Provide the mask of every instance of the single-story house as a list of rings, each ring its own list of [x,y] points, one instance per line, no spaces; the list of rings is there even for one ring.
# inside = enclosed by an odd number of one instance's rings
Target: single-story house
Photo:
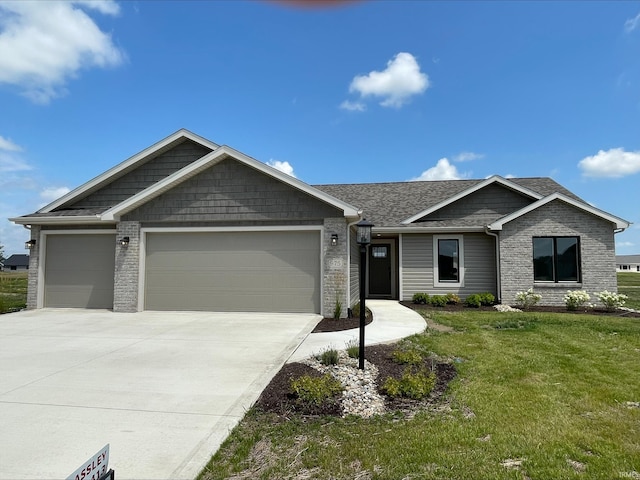
[[[28,308],[56,307],[111,308],[115,311],[168,310],[308,312],[331,316],[337,301],[352,306],[359,298],[359,248],[355,240],[355,223],[365,218],[373,223],[373,239],[368,251],[367,296],[410,301],[415,292],[455,293],[464,298],[472,293],[491,292],[503,303],[513,304],[516,292],[532,288],[542,295],[542,304],[560,304],[567,289],[616,290],[614,234],[629,227],[629,222],[592,206],[549,178],[504,178],[496,176],[481,180],[426,181],[366,184],[309,185],[227,146],[222,146],[182,129],[112,168],[32,214],[10,219],[31,229]]]
[[[29,255],[25,254],[14,254],[3,261],[4,265],[3,267],[4,271],[26,271],[29,267]]]
[[[640,273],[640,255],[616,255],[616,272],[633,272]]]

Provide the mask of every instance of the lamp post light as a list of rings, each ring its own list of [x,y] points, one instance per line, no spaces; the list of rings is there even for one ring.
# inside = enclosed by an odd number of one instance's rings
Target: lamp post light
[[[360,247],[360,300],[359,351],[359,369],[364,370],[365,348],[365,322],[366,308],[365,304],[366,288],[366,275],[367,253],[367,247],[371,241],[371,230],[374,225],[365,219],[356,224],[357,229],[356,234],[356,240]]]

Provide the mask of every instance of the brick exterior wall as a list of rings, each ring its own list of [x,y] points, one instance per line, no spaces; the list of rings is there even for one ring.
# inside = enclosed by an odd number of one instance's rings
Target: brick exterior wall
[[[615,268],[615,250],[613,226],[610,222],[600,219],[560,201],[555,200],[505,225],[500,234],[500,243],[502,303],[514,305],[516,293],[533,287],[534,291],[542,296],[540,305],[564,305],[563,297],[568,290],[584,290],[591,294],[605,290],[617,293],[617,282]],[[582,283],[567,282],[551,284],[547,283],[534,283],[533,260],[533,236],[577,236],[580,240],[580,251]]]
[[[38,276],[40,257],[40,252],[41,244],[40,233],[41,227],[34,224],[31,228],[31,233],[30,240],[36,240],[36,244],[35,248],[31,249],[29,255],[28,287],[27,296],[27,301],[26,303],[27,309],[33,309],[37,308],[37,296]]]
[[[115,253],[114,296],[114,301],[113,308],[114,312],[136,312],[138,307],[139,267],[140,243],[140,223],[133,221],[124,221],[118,223],[116,237],[117,241]],[[129,244],[126,246],[121,245],[119,241],[125,236],[129,236]]]
[[[349,267],[347,259],[347,237],[348,233],[346,220],[342,217],[335,217],[333,218],[325,218],[324,223],[324,235],[322,248],[323,252],[324,263],[322,275],[323,287],[322,312],[325,317],[333,317],[337,299],[342,304],[341,318],[345,318],[347,314],[348,303],[347,299],[348,279],[348,273]],[[338,234],[338,242],[336,246],[331,246],[331,234]]]

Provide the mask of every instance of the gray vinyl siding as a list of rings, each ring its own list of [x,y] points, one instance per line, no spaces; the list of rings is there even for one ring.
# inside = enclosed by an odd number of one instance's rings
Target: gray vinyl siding
[[[463,234],[463,247],[465,276],[463,286],[434,287],[433,248],[433,235],[421,234],[402,234],[402,256],[400,260],[402,265],[402,300],[411,300],[414,293],[423,292],[433,295],[438,294],[455,293],[464,298],[472,293],[490,292],[497,296],[495,245],[493,237],[482,234]]]
[[[584,290],[591,294],[607,290],[613,292],[617,292],[617,281],[615,267],[615,255],[614,226],[609,222],[577,209],[561,201],[556,200],[506,224],[500,234],[502,302],[508,304],[514,305],[516,292],[531,288],[542,297],[540,305],[564,305],[563,297],[568,290]],[[537,236],[576,236],[580,238],[581,282],[545,283],[533,281],[533,238]],[[595,304],[597,299],[592,298]]]
[[[478,225],[484,225],[492,222],[501,217],[518,210],[530,204],[533,200],[529,198],[502,186],[493,184],[488,186],[444,207],[421,219],[417,222],[463,220],[472,220]]]
[[[343,215],[338,209],[259,171],[230,158],[227,158],[129,213],[123,216],[123,220],[146,222],[196,222],[209,221],[216,222],[283,221],[321,219]]]
[[[67,207],[80,208],[111,207],[121,202],[172,174],[212,151],[210,149],[189,140],[187,140],[168,151],[146,162],[97,191]]]

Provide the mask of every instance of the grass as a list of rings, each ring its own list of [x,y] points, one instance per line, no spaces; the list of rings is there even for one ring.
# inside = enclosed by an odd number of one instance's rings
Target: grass
[[[27,272],[0,272],[0,313],[5,313],[21,309],[26,306],[27,288]]]
[[[285,419],[251,409],[200,475],[199,480],[234,478],[274,479],[278,478],[457,479],[586,478],[595,479],[640,478],[640,407],[640,376],[640,320],[575,314],[472,312],[451,313],[439,312],[430,314],[436,322],[453,327],[453,333],[430,333],[411,337],[409,343],[455,360],[459,374],[450,387],[447,403],[439,409],[421,412],[411,418],[393,413],[372,419],[323,417],[308,419],[292,416]]]
[[[618,285],[618,292],[626,295],[629,297],[626,302],[625,306],[640,310],[640,273],[619,272],[617,273]]]

